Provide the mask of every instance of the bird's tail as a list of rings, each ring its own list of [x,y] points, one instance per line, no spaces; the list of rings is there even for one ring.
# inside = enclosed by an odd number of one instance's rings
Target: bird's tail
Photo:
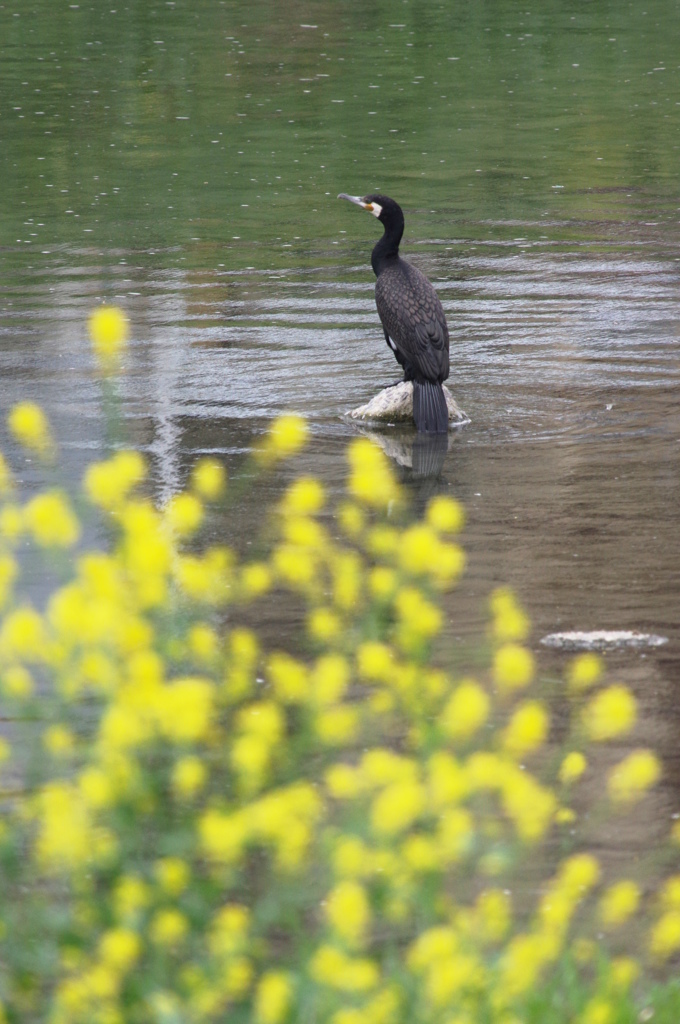
[[[441,383],[428,381],[420,382],[413,380],[413,415],[417,431],[424,433],[448,433],[449,419],[447,403]]]

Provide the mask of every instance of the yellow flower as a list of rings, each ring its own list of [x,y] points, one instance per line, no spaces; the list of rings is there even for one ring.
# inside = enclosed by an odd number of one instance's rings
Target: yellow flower
[[[665,959],[680,950],[680,910],[674,909],[666,912],[655,922],[650,931],[648,942],[650,953],[658,959]]]
[[[316,515],[323,507],[325,502],[325,493],[323,485],[317,478],[301,476],[289,486],[281,503],[281,510],[285,515],[300,516]]]
[[[394,603],[397,614],[397,636],[400,646],[406,651],[412,653],[418,651],[422,643],[437,635],[442,626],[443,616],[440,608],[426,599],[420,591],[414,587],[405,587],[397,594]]]
[[[493,663],[493,678],[501,693],[508,693],[527,687],[532,681],[534,673],[534,659],[532,653],[526,648],[514,643],[508,643],[500,647],[495,653]]]
[[[32,676],[24,666],[18,665],[14,665],[3,670],[0,682],[3,693],[9,696],[20,700],[30,697],[34,691],[34,682]]]
[[[61,724],[56,724],[47,728],[43,734],[42,741],[45,748],[54,758],[67,757],[73,753],[74,747],[74,736],[70,729]]]
[[[410,827],[420,815],[426,806],[426,792],[423,786],[416,782],[405,781],[392,783],[380,792],[374,800],[371,809],[371,821],[372,827],[376,832],[386,835],[393,835]]]
[[[349,705],[335,705],[318,712],[314,723],[315,733],[321,742],[328,746],[341,746],[356,738],[359,733],[361,720],[359,708]]]
[[[485,943],[496,943],[501,941],[507,933],[511,923],[511,905],[510,896],[501,889],[490,889],[482,892],[477,899],[474,910],[473,927],[480,940]]]
[[[341,619],[334,611],[326,607],[315,607],[309,612],[307,622],[307,630],[312,639],[325,644],[330,643],[339,638],[342,628]]]
[[[191,800],[199,793],[204,786],[207,778],[207,770],[202,760],[194,756],[187,756],[181,758],[176,762],[172,772],[171,781],[173,792],[178,799]]]
[[[263,562],[253,562],[243,566],[241,570],[240,581],[243,594],[246,598],[257,598],[268,592],[271,588],[272,584],[272,574],[268,565]]]
[[[350,679],[350,668],[345,658],[338,654],[327,654],[318,658],[313,668],[310,676],[311,694],[315,703],[322,706],[334,704],[342,699],[347,689]]]
[[[94,504],[108,511],[121,507],[131,490],[145,478],[147,470],[144,459],[138,452],[125,450],[116,453],[110,460],[90,464],[83,477],[83,485],[88,498]]]
[[[143,880],[133,875],[123,875],[117,884],[113,894],[113,902],[116,918],[123,922],[133,922],[137,920],[140,914],[148,905],[150,901],[150,893],[149,888]]]
[[[439,532],[452,533],[458,533],[463,528],[465,521],[465,511],[462,505],[456,500],[447,496],[441,495],[433,498],[429,501],[426,511],[426,518],[428,523]]]
[[[34,403],[24,402],[16,405],[12,408],[7,418],[9,430],[19,443],[42,456],[50,455],[54,446],[48,421],[42,409]]]
[[[350,466],[350,477],[348,483],[348,491],[355,498],[364,504],[378,508],[384,508],[391,502],[399,500],[400,494],[399,488],[387,458],[379,447],[367,438],[360,438],[353,441],[347,449],[347,456]]]
[[[46,657],[47,635],[42,618],[36,611],[27,606],[19,607],[7,614],[0,628],[0,657],[9,660],[44,661]]]
[[[306,443],[309,433],[307,423],[302,417],[292,414],[287,414],[279,417],[274,421],[266,438],[256,454],[257,459],[266,465],[291,456],[300,451]]]
[[[567,677],[569,688],[574,692],[580,692],[592,688],[600,679],[603,669],[603,663],[601,658],[598,654],[591,652],[586,652],[575,657],[568,668]]]
[[[515,711],[501,737],[503,748],[513,757],[520,758],[541,746],[547,738],[549,727],[549,716],[543,705],[536,701],[529,701],[519,706]]]
[[[151,941],[158,945],[170,947],[178,945],[185,937],[189,929],[189,925],[185,916],[175,909],[163,909],[156,912],[150,923],[150,935]]]
[[[559,769],[559,779],[563,784],[568,785],[581,777],[587,767],[587,761],[584,755],[578,751],[572,751],[564,757]]]
[[[228,959],[245,951],[248,944],[248,936],[250,925],[250,912],[248,908],[240,904],[227,904],[219,909],[212,920],[208,937],[208,944],[211,955],[218,959]]]
[[[179,857],[168,857],[157,860],[154,866],[154,871],[158,884],[162,890],[172,896],[179,896],[186,888],[190,879],[190,870],[188,864]]]
[[[193,490],[206,501],[214,501],[221,497],[226,488],[227,478],[226,470],[222,463],[214,458],[205,457],[198,460],[192,469],[191,482]]]
[[[222,864],[232,864],[238,862],[241,856],[244,845],[248,837],[248,830],[246,822],[243,816],[226,814],[215,809],[210,809],[204,813],[198,821],[198,830],[203,851],[209,859]]]
[[[128,928],[116,927],[103,933],[99,946],[99,955],[104,964],[121,973],[127,972],[139,958],[142,946],[140,938],[137,933]]]
[[[164,733],[169,739],[180,742],[195,742],[205,738],[211,723],[215,691],[213,686],[208,680],[197,678],[187,678],[177,680],[163,689],[162,698],[163,703],[160,709],[161,725]]]
[[[490,600],[490,606],[493,618],[492,627],[493,635],[495,640],[502,643],[525,640],[529,632],[530,624],[528,617],[517,603],[513,593],[509,588],[501,587],[493,591]]]
[[[22,511],[17,505],[9,504],[4,504],[0,509],[0,536],[11,544],[15,544],[24,532],[24,520]]]
[[[596,996],[589,1000],[578,1018],[578,1024],[613,1024],[615,1010],[612,1004],[605,997]]]
[[[97,809],[109,806],[115,801],[115,789],[113,781],[109,775],[102,769],[94,766],[90,766],[82,771],[78,780],[79,791],[86,805],[91,808]]]
[[[39,794],[38,803],[39,825],[35,851],[40,864],[49,870],[79,870],[91,860],[93,835],[92,824],[86,806],[76,788],[65,782],[58,781],[47,783]]]
[[[24,510],[24,522],[37,543],[44,547],[71,547],[78,541],[80,534],[80,525],[65,495],[59,491],[49,491],[38,495],[27,504]]]
[[[436,568],[440,549],[440,542],[437,533],[425,523],[417,523],[404,530],[402,534],[398,554],[400,566],[408,572],[414,574],[428,573]]]
[[[93,351],[100,364],[106,369],[113,369],[117,363],[125,348],[129,332],[129,323],[123,311],[114,306],[100,306],[90,314],[88,325]]]
[[[636,883],[630,880],[622,880],[609,887],[601,897],[598,910],[600,919],[603,925],[610,928],[624,923],[637,911],[641,895],[639,887]]]
[[[384,682],[390,682],[394,673],[394,666],[393,653],[390,647],[380,642],[367,641],[359,645],[356,650],[357,660],[357,668],[359,676],[367,681]]]
[[[269,971],[262,975],[255,992],[254,1009],[254,1024],[280,1024],[287,1016],[292,1000],[293,991],[291,978],[288,973],[281,971]]]
[[[637,711],[635,698],[625,686],[614,685],[600,692],[587,703],[582,712],[582,723],[589,738],[594,741],[607,740],[629,732],[635,722]]]
[[[331,988],[349,993],[362,993],[374,988],[380,983],[380,974],[376,964],[371,960],[364,958],[351,958],[333,946],[323,945],[316,950],[308,965],[309,972],[314,980]]]
[[[466,774],[459,762],[446,751],[438,751],[431,756],[427,762],[428,780],[428,789],[431,801],[436,809],[458,802],[468,793],[468,782]]]
[[[487,721],[490,709],[490,699],[485,690],[473,680],[463,680],[456,688],[441,713],[439,723],[446,735],[454,739],[467,739],[480,729]]]
[[[649,750],[641,749],[633,752],[616,765],[609,774],[607,782],[607,788],[611,799],[616,803],[631,804],[639,800],[649,788],[657,782],[661,774],[661,765],[655,754]]]
[[[182,492],[172,497],[165,508],[164,517],[171,530],[179,537],[189,537],[198,530],[203,521],[204,511],[202,503],[198,497],[190,492]]]
[[[309,696],[309,685],[306,667],[285,653],[273,653],[269,659],[267,666],[267,673],[277,698],[284,703],[301,703]]]
[[[363,944],[371,918],[370,905],[364,887],[356,881],[347,879],[339,882],[328,895],[325,908],[328,921],[334,932],[351,948],[355,948]]]

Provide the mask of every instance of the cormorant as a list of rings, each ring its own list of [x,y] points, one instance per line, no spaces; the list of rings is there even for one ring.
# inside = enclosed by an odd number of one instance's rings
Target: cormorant
[[[404,230],[404,216],[401,208],[392,198],[378,194],[356,197],[342,193],[338,197],[349,201],[372,213],[384,225],[384,234],[372,250],[371,263],[376,276],[375,300],[387,343],[404,371],[404,380],[413,382],[413,415],[417,431],[425,433],[444,433],[448,431],[448,408],[441,383],[449,376],[449,337],[445,316],[438,295],[429,280],[416,267],[399,257],[399,246]]]

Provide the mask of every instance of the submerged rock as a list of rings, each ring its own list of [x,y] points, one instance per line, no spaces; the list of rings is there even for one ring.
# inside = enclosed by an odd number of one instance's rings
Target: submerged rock
[[[369,402],[348,412],[348,416],[356,420],[400,423],[398,422],[412,421],[413,413],[413,387],[412,382],[403,381],[386,388],[373,397]],[[449,412],[449,426],[461,426],[469,423],[470,419],[466,414],[456,403],[448,388],[444,384],[443,388]]]

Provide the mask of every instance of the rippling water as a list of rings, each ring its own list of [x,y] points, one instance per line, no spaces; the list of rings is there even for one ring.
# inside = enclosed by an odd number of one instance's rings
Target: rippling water
[[[134,335],[120,397],[127,439],[149,452],[161,502],[180,486],[198,453],[221,453],[235,472],[273,416],[288,408],[310,416],[314,440],[302,463],[337,493],[343,485],[343,446],[360,428],[343,415],[398,376],[375,313],[369,254],[379,226],[333,196],[381,187],[403,203],[407,217],[404,254],[428,274],[440,292],[452,332],[451,389],[472,422],[454,434],[439,480],[423,480],[402,469],[418,505],[436,489],[454,492],[467,506],[468,581],[447,605],[455,643],[472,644],[484,629],[487,593],[500,582],[514,587],[533,618],[535,646],[544,634],[570,630],[638,630],[669,638],[663,648],[610,653],[609,664],[636,689],[643,713],[632,743],[655,742],[666,754],[667,786],[656,807],[659,827],[680,785],[676,738],[680,715],[680,346],[678,3],[655,0],[643,10],[571,3],[532,14],[509,2],[490,25],[483,9],[469,4],[464,18],[416,1],[383,23],[360,5],[317,4],[314,22],[265,15],[262,5],[132,3],[120,14],[72,5],[64,12],[38,0],[32,22],[16,4],[0,13],[11,21],[2,43],[4,132],[0,318],[1,412],[23,397],[43,403],[61,441],[65,474],[73,483],[110,440],[86,340],[86,315],[101,300],[118,302],[130,315]],[[284,481],[276,478],[243,494],[225,531],[237,537],[251,528]],[[4,438],[30,489],[39,475]],[[549,671],[561,672],[566,654],[549,650],[541,655]],[[402,432],[397,441],[406,463],[414,435]]]

